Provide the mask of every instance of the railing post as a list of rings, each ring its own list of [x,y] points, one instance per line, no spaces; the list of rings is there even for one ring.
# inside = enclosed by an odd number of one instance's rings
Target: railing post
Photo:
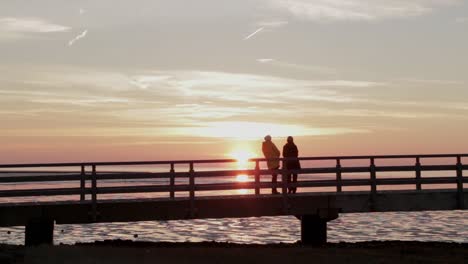
[[[376,194],[377,190],[376,181],[376,172],[375,159],[373,158],[371,158],[370,172],[371,180],[371,190],[372,194]]]
[[[287,195],[289,185],[288,181],[288,177],[286,176],[290,176],[287,174],[291,172],[287,169],[285,169],[284,167],[280,170],[281,174],[282,183],[281,181],[282,194],[285,195]]]
[[[342,160],[338,159],[336,161],[336,174],[337,188],[337,192],[342,192],[342,180],[341,161]]]
[[[97,220],[97,178],[96,169],[96,165],[92,165],[92,220],[95,221]]]
[[[290,171],[289,169],[285,169],[284,164],[283,167],[280,171],[282,179],[281,185],[282,189],[283,206],[283,210],[285,214],[289,212],[288,193],[288,187],[290,187],[289,184],[288,179]]]
[[[170,198],[173,199],[175,198],[175,170],[174,163],[171,163],[170,176]]]
[[[85,201],[85,189],[86,175],[85,166],[83,165],[81,166],[80,189],[80,201]]]
[[[373,158],[371,158],[370,172],[371,180],[371,196],[370,207],[370,211],[375,211],[375,206],[377,190],[376,181],[376,170],[375,159]]]
[[[194,166],[193,162],[190,162],[189,180],[190,192],[189,190],[190,202],[190,215],[191,217],[195,217],[196,213],[195,212],[195,183]]]
[[[416,178],[416,190],[422,190],[421,177],[421,168],[420,157],[417,157],[416,160],[415,168]]]
[[[258,159],[256,162],[255,169],[255,195],[259,195],[260,193],[260,186],[259,188],[260,182],[260,167]]]
[[[461,160],[461,156],[457,156],[457,201],[458,209],[465,209],[464,200],[463,180],[463,166]]]

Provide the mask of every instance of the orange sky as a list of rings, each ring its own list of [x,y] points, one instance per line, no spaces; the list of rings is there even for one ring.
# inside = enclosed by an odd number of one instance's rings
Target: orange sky
[[[291,0],[287,6],[281,0],[235,1],[198,1],[182,8],[171,1],[141,1],[137,7],[132,2],[90,1],[68,3],[55,0],[46,0],[42,4],[19,1],[0,4],[0,163],[83,161],[151,160],[224,158],[239,150],[260,156],[261,140],[269,133],[280,149],[288,135],[294,136],[302,156],[363,154],[468,153],[468,83],[467,70],[468,39],[466,29],[468,4],[462,1],[419,1],[409,4],[404,1],[313,1]]]

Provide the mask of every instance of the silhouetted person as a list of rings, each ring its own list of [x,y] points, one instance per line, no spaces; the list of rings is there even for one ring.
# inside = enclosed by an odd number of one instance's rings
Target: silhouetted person
[[[286,158],[291,158],[288,160],[283,161],[283,168],[289,170],[296,170],[301,169],[300,163],[298,159],[294,159],[294,158],[298,158],[298,149],[296,145],[294,143],[293,137],[289,136],[287,139],[287,143],[284,145],[283,150],[283,157]],[[292,180],[291,177],[291,173],[287,173],[287,179],[288,183],[297,183],[297,179],[298,177],[297,173],[292,173]],[[297,189],[297,187],[291,187],[288,189],[288,193],[296,193]]]
[[[266,135],[264,139],[265,140],[262,145],[262,151],[264,155],[264,156],[267,160],[267,166],[269,170],[273,170],[274,171],[272,175],[272,183],[275,184],[277,183],[277,171],[279,168],[279,160],[269,160],[271,159],[278,159],[280,156],[280,152],[273,142],[270,135]],[[279,193],[275,187],[272,188],[272,192],[273,194],[277,194]]]

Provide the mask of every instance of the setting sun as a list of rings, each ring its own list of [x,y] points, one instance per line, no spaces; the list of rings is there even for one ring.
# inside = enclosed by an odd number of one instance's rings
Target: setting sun
[[[237,160],[237,165],[238,169],[245,169],[250,161],[248,160],[255,157],[255,154],[252,152],[245,150],[237,150],[230,153],[229,156]]]

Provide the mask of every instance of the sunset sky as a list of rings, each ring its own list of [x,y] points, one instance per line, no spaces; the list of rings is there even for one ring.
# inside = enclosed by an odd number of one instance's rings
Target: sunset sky
[[[267,133],[280,149],[289,135],[294,136],[301,156],[363,154],[468,153],[468,1],[458,0],[234,0],[160,1],[151,0],[131,1],[102,0],[98,1],[42,1],[2,0],[0,7],[0,163],[83,161],[152,160],[226,158],[232,153],[247,152],[257,156],[261,154],[261,142]]]

